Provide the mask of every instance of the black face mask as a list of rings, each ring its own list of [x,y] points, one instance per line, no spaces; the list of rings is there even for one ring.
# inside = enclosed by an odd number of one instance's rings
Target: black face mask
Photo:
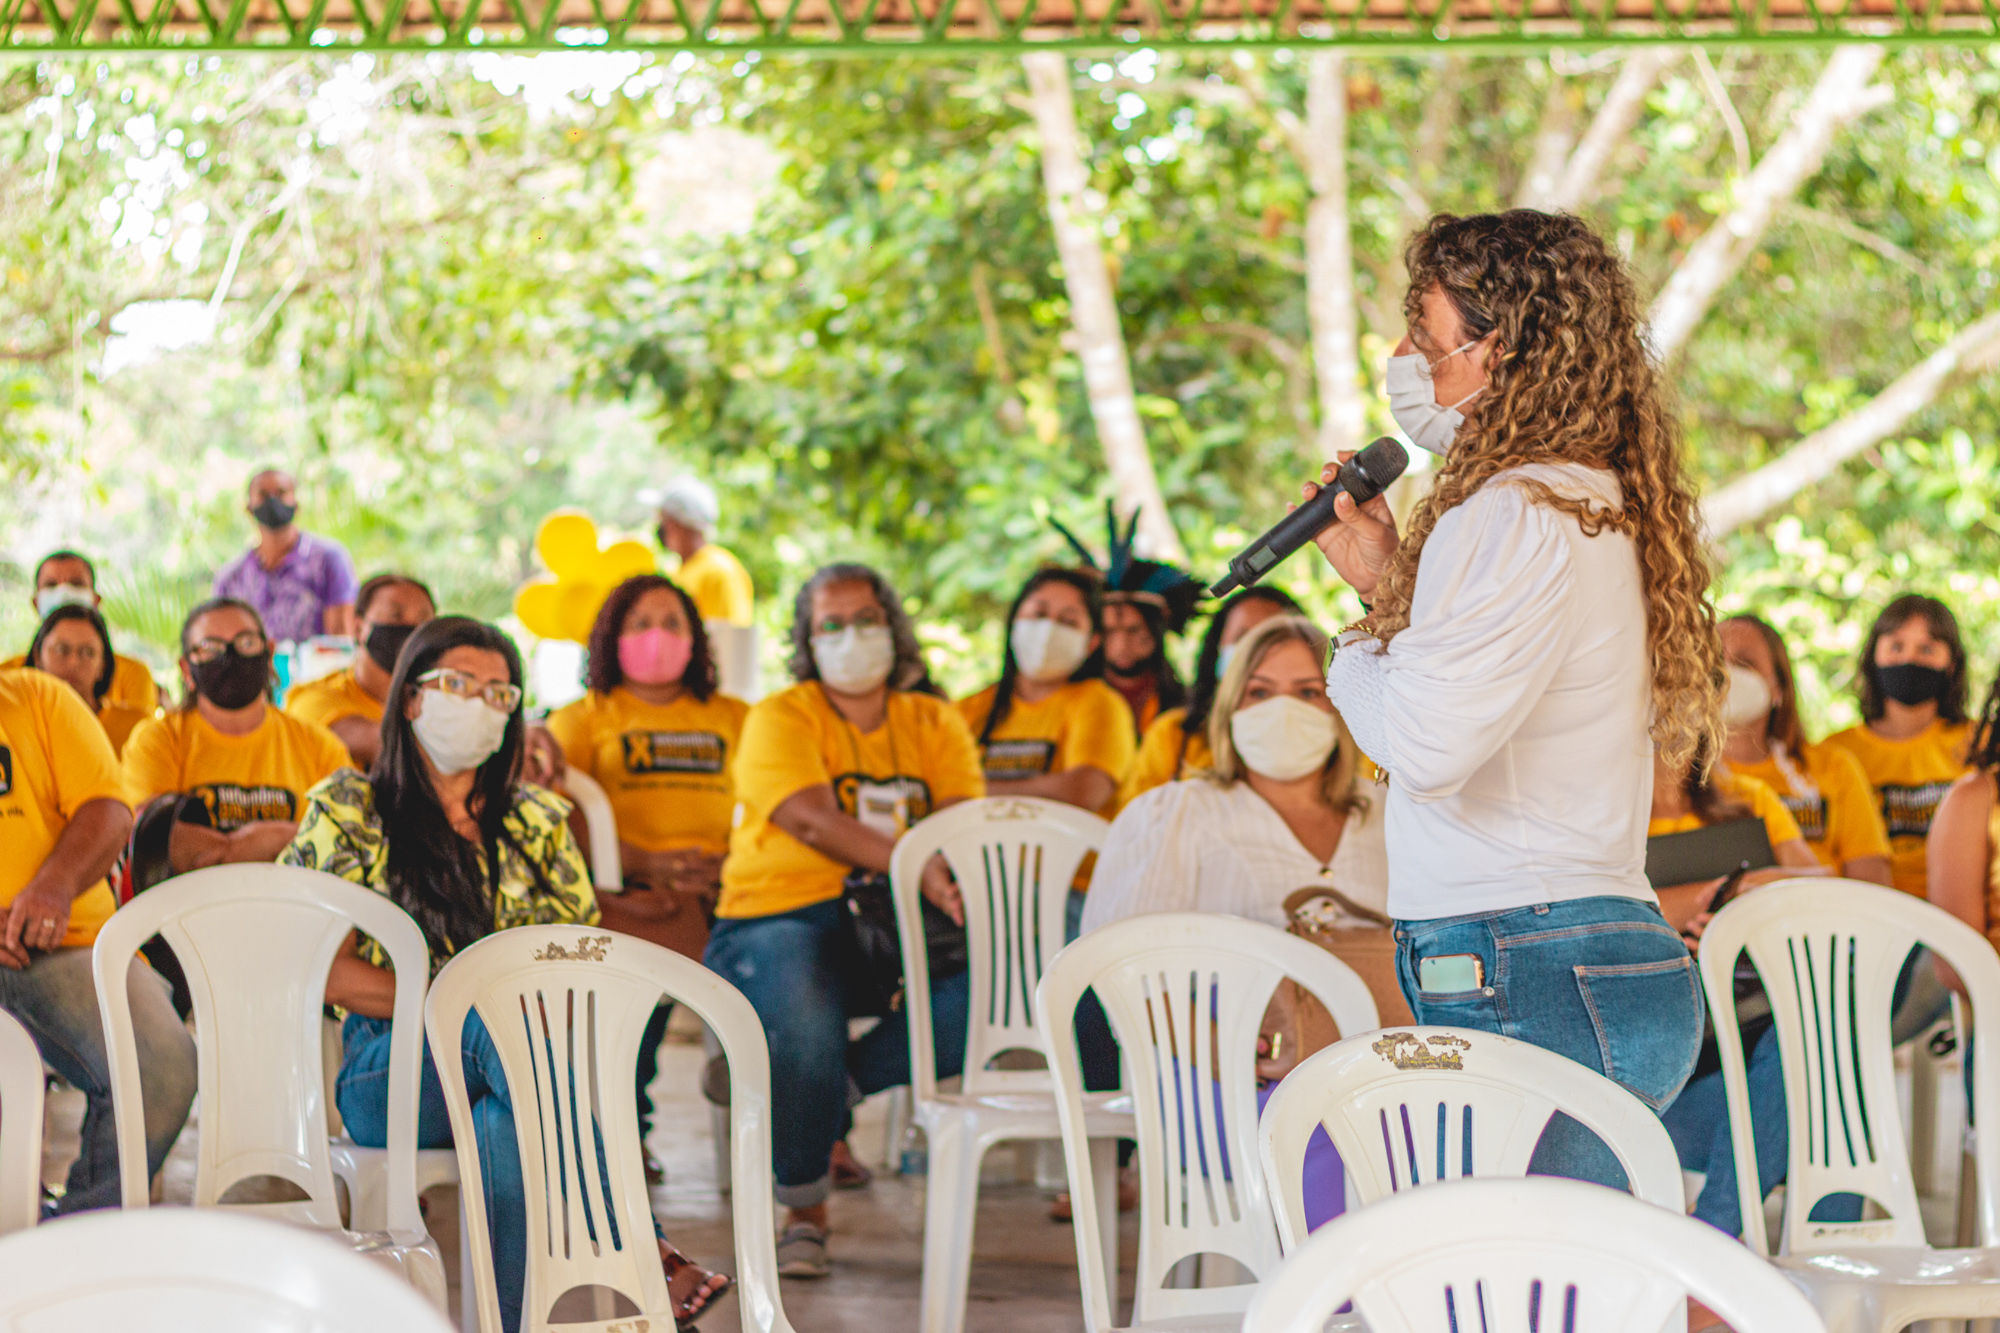
[[[297,512],[297,507],[274,495],[268,495],[250,510],[252,515],[261,526],[273,530],[282,529],[291,524]]]
[[[366,637],[364,644],[367,655],[385,671],[393,672],[401,649],[418,627],[413,625],[383,624],[372,627]]]
[[[244,657],[231,648],[217,657],[202,663],[191,664],[191,670],[198,693],[219,708],[233,710],[244,708],[262,696],[268,687],[272,656],[268,652]]]
[[[1914,706],[1941,700],[1950,686],[1951,672],[1910,662],[1875,667],[1875,676],[1879,690],[1886,698],[1905,705]]]

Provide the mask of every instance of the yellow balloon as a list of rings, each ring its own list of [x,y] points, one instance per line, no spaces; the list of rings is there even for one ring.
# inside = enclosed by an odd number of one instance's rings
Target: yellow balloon
[[[634,540],[624,540],[616,543],[603,552],[597,572],[608,585],[615,586],[630,578],[654,573],[657,567],[654,553],[643,544]]]
[[[527,630],[539,638],[564,638],[562,619],[559,614],[559,583],[552,579],[542,579],[525,584],[517,593],[514,605],[515,613]]]
[[[595,582],[564,580],[558,587],[559,600],[557,618],[562,632],[557,636],[581,643],[587,642],[598,613],[609,595],[609,587]]]
[[[559,577],[590,576],[599,557],[598,539],[595,524],[587,515],[577,511],[557,511],[544,520],[537,533],[536,547],[547,567]]]

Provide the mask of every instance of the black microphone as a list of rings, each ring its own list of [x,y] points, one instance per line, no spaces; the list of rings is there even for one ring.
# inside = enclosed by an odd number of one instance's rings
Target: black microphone
[[[1342,465],[1334,482],[1321,487],[1315,496],[1292,511],[1229,562],[1229,573],[1209,589],[1209,596],[1221,597],[1238,588],[1254,585],[1279,563],[1336,521],[1335,501],[1342,492],[1351,495],[1358,506],[1376,497],[1400,476],[1408,466],[1408,453],[1397,440],[1387,436],[1378,438]]]

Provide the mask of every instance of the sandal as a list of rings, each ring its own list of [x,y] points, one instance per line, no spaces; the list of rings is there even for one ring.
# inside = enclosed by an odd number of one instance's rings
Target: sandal
[[[854,1190],[864,1188],[872,1183],[872,1171],[855,1156],[845,1140],[840,1140],[835,1143],[829,1164],[829,1175],[832,1188],[836,1190]]]
[[[677,1281],[686,1273],[697,1275],[690,1292],[684,1297],[674,1297],[673,1313],[677,1329],[684,1333],[694,1329],[700,1317],[733,1287],[733,1279],[727,1275],[703,1270],[663,1238],[659,1239],[661,1261],[669,1286],[670,1298]]]

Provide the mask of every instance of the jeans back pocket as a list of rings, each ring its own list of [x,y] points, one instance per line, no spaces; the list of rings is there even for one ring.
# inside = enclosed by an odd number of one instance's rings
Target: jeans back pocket
[[[1585,1008],[1590,1016],[1606,1074],[1658,1111],[1671,1102],[1691,1073],[1700,1049],[1704,1009],[1692,958],[1685,955],[1656,962],[1596,965],[1578,964],[1573,969]]]

